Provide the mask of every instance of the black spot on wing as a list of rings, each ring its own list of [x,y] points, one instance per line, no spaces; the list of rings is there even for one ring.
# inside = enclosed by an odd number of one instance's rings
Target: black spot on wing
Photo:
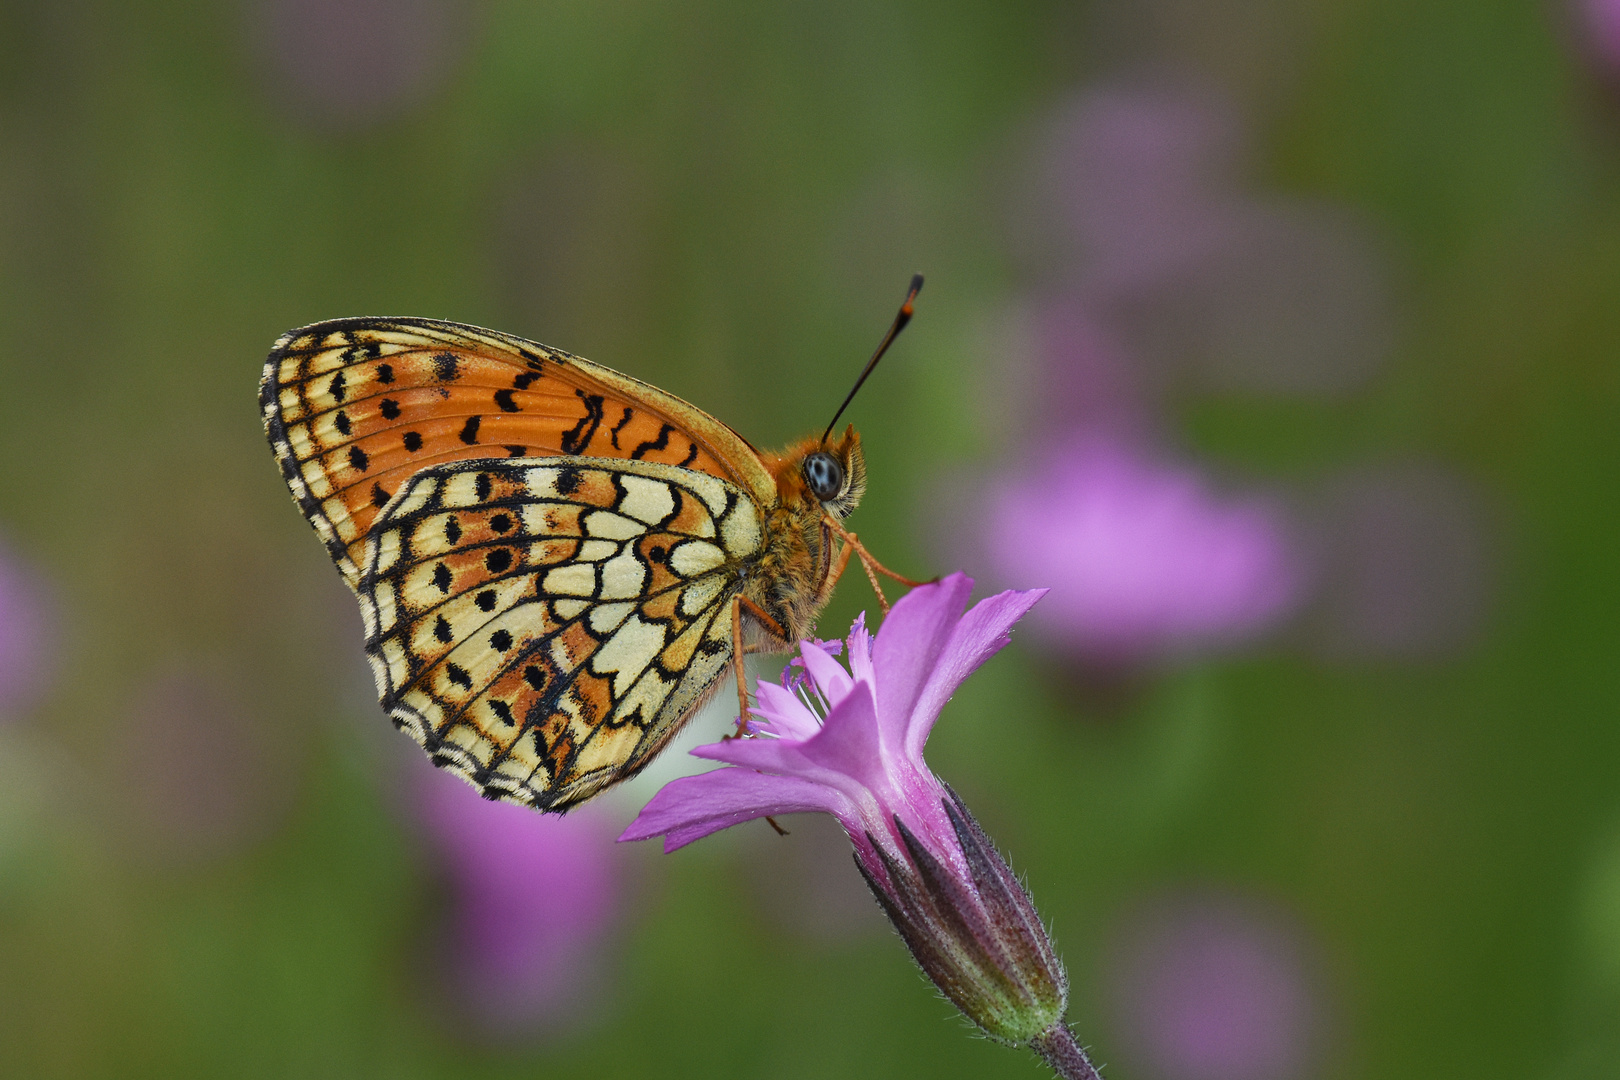
[[[525,372],[518,375],[514,380],[513,387],[517,390],[523,390],[541,377],[540,372]]]
[[[479,473],[475,479],[475,493],[476,497],[480,502],[490,497],[492,489],[492,482],[488,473]]]
[[[371,500],[374,506],[380,509],[386,506],[391,496],[379,483],[374,483],[371,494]]]
[[[490,551],[485,558],[485,565],[489,572],[499,574],[509,569],[512,563],[512,552],[505,548],[497,548]]]
[[[420,433],[415,431],[406,431],[402,438],[404,447],[410,452],[414,453],[420,450],[423,444],[423,439]]]
[[[471,689],[473,682],[468,672],[455,663],[448,663],[445,669],[451,682],[465,689]]]
[[[377,366],[377,372],[376,381],[381,384],[387,385],[393,383],[395,379],[394,371],[390,364],[384,363]]]
[[[494,400],[497,406],[504,412],[513,413],[522,411],[513,399],[514,390],[508,389],[498,390],[494,395]]]
[[[434,635],[436,639],[442,643],[450,643],[453,639],[453,634],[449,623],[446,617],[442,614],[437,617],[434,628]]]
[[[401,410],[397,401],[390,399],[383,399],[380,403],[380,412],[384,418],[390,420],[397,419],[400,415]]]
[[[474,415],[468,418],[459,435],[460,441],[468,445],[475,445],[478,441],[478,431],[482,417]]]
[[[490,638],[490,644],[493,649],[503,653],[511,649],[513,642],[512,636],[506,629],[501,629],[494,632]]]
[[[458,522],[454,516],[450,516],[446,518],[445,533],[447,539],[451,545],[457,544],[462,535],[462,530]]]
[[[459,375],[459,360],[455,354],[448,352],[438,353],[433,358],[435,377],[442,382],[454,381]]]
[[[339,410],[334,418],[334,426],[342,435],[346,436],[350,435],[352,428],[350,420],[344,410]]]
[[[369,458],[363,449],[357,445],[353,445],[349,449],[347,457],[349,463],[356,471],[363,472],[367,470],[369,465]]]
[[[334,375],[329,385],[329,392],[336,401],[343,402],[346,397],[347,389],[345,373],[341,370]]]
[[[555,487],[559,494],[570,495],[576,491],[581,481],[581,473],[576,467],[566,466],[559,469],[555,483]]]
[[[447,565],[441,562],[437,566],[431,581],[442,594],[448,595],[452,582],[452,575]]]
[[[486,612],[492,612],[496,606],[497,595],[494,589],[487,589],[476,594],[475,601],[480,610]]]

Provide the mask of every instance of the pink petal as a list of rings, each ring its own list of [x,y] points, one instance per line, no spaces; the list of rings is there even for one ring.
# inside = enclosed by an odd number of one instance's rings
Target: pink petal
[[[803,641],[800,649],[805,667],[820,692],[830,705],[834,704],[851,690],[854,681],[841,664],[814,642]]]
[[[727,740],[694,748],[690,753],[694,756],[785,777],[793,777],[843,792],[853,799],[861,798],[862,782],[834,767],[830,768],[804,753],[807,743],[768,737],[754,737]]]
[[[772,815],[816,811],[831,813],[844,822],[855,822],[854,807],[839,793],[820,784],[794,777],[772,776],[746,769],[724,768],[702,774],[680,778],[664,786],[641,811],[637,818],[618,838],[621,842],[664,836],[664,851],[668,853],[705,836],[742,822]]]
[[[879,729],[879,721],[870,683],[861,682],[831,710],[819,734],[801,746],[800,751],[806,760],[830,772],[853,780],[868,792],[881,793],[892,787]]]
[[[1048,590],[1037,589],[1026,591],[1006,591],[986,599],[973,606],[957,624],[918,697],[907,724],[904,746],[906,752],[916,763],[921,764],[923,747],[934,723],[946,703],[960,685],[988,659],[1010,642],[1010,629]]]
[[[850,670],[857,681],[868,681],[872,679],[871,635],[865,624],[865,612],[857,616],[848,637]]]
[[[813,737],[820,729],[820,722],[796,694],[777,685],[762,681],[756,684],[757,703],[749,710],[755,717],[769,722],[771,733],[781,738],[800,741]]]
[[[872,654],[878,689],[878,716],[888,742],[897,749],[904,744],[905,731],[919,695],[960,618],[974,582],[962,573],[953,573],[937,583],[914,588],[894,605],[879,631]]]
[[[766,736],[726,740],[693,748],[690,752],[693,756],[750,769],[768,771],[777,774],[799,776],[820,780],[820,770],[812,763],[805,759],[801,751],[802,743],[796,740],[776,738]]]

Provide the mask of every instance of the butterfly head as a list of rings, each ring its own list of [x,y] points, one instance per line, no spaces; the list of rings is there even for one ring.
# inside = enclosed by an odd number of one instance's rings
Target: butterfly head
[[[808,440],[784,454],[778,467],[781,486],[796,490],[801,500],[812,505],[818,504],[839,519],[847,517],[856,507],[865,490],[866,472],[859,436],[851,424],[840,438],[833,440]]]

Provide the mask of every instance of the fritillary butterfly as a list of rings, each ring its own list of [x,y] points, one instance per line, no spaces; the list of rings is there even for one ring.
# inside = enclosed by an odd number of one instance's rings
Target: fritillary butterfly
[[[416,318],[349,318],[318,323],[284,334],[269,354],[259,390],[263,419],[283,477],[360,603],[369,658],[383,708],[433,759],[493,797],[560,812],[642,769],[734,670],[742,718],[748,715],[741,665],[744,652],[786,651],[807,635],[853,553],[875,586],[878,572],[914,585],[877,564],[841,523],[862,498],[866,468],[854,427],[833,440],[833,426],[778,453],[761,453],[731,428],[671,394],[566,352],[487,329]],[[855,389],[910,317],[921,276]]]

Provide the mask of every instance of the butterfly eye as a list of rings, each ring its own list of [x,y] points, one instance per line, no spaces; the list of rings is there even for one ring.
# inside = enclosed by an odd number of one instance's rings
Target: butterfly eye
[[[812,493],[820,500],[826,501],[836,498],[841,492],[844,482],[844,470],[837,460],[830,454],[824,451],[819,451],[808,455],[804,462],[803,470],[806,481]]]

